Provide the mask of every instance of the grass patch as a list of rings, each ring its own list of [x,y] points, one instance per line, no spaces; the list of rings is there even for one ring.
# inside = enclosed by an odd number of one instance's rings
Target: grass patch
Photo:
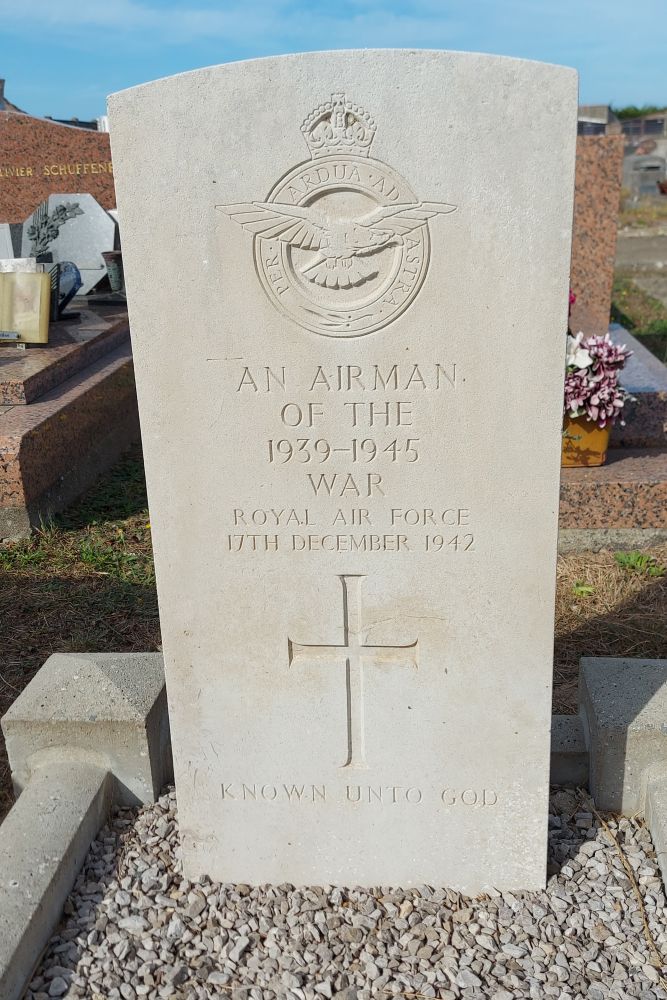
[[[648,333],[667,333],[667,307],[658,299],[650,295],[641,288],[628,276],[620,274],[614,278],[612,290],[612,304],[611,317],[612,321],[620,323],[632,332],[641,335]]]
[[[31,538],[0,548],[0,571],[20,573],[30,572],[48,576],[61,575],[74,579],[103,575],[127,584],[150,587],[154,585],[153,558],[141,453],[133,452],[97,484],[95,488],[69,511],[35,532]]]
[[[624,190],[619,215],[619,228],[646,229],[667,224],[667,197],[661,196],[640,198],[637,202],[632,202],[628,192]]]
[[[64,530],[82,528],[87,526],[112,523],[120,524],[137,514],[146,524],[148,511],[143,459],[140,449],[133,449],[120,463],[107,473],[101,481],[73,507],[58,518],[58,525]]]
[[[667,544],[654,548],[651,552],[617,553],[610,552],[569,554],[560,556],[558,562],[555,631],[554,682],[553,712],[569,714],[577,711],[578,661],[583,656],[601,656],[651,658],[667,658],[667,576],[663,571],[667,560]]]
[[[664,576],[666,570],[665,566],[658,563],[655,557],[647,553],[639,551],[632,551],[628,552],[616,552],[614,556],[616,563],[623,569],[627,571],[645,575],[649,577],[659,577]]]
[[[657,357],[663,362],[667,362],[667,307],[658,299],[650,295],[641,288],[627,275],[617,274],[614,280],[612,290],[611,321],[622,325],[635,336]]]

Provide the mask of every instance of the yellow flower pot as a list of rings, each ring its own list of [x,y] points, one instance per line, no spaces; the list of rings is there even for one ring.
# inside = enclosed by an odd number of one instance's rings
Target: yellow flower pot
[[[601,428],[584,416],[576,417],[566,416],[564,422],[562,446],[562,467],[589,467],[600,466],[605,463],[611,430],[611,425]]]

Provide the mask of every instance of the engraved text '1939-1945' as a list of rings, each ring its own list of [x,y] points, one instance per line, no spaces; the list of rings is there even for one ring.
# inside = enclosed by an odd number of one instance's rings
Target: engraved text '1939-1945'
[[[340,553],[345,562],[338,575],[342,586],[342,625],[327,643],[309,641],[305,634],[286,636],[288,667],[302,671],[343,670],[346,727],[337,764],[343,769],[366,769],[365,704],[365,672],[418,668],[419,636],[397,634],[383,645],[370,641],[363,623],[362,587],[366,574],[350,568],[349,559],[360,554],[426,552],[440,557],[475,552],[474,510],[457,499],[417,505],[406,502],[403,478],[413,464],[431,460],[422,447],[421,419],[431,420],[434,402],[439,410],[465,379],[454,362],[315,365],[294,367],[245,363],[243,358],[210,358],[224,365],[225,392],[221,414],[241,404],[250,429],[251,455],[263,470],[260,483],[271,483],[271,497],[278,497],[289,483],[290,503],[256,504],[246,498],[227,512],[232,525],[222,546],[228,556],[281,553]],[[262,420],[248,420],[248,403],[262,413]],[[303,504],[295,500],[295,488],[303,490]]]
[[[245,498],[227,510],[224,549],[230,554],[271,554],[276,552],[401,553],[419,551],[443,555],[475,552],[474,511],[440,472],[442,487],[429,503],[413,504],[405,500],[403,488],[396,494],[404,475],[419,463],[434,461],[425,446],[421,428],[432,420],[432,406],[436,401],[440,411],[465,382],[465,375],[454,361],[336,366],[317,364],[305,369],[242,363],[243,359],[209,358],[223,364],[225,401],[219,415],[231,417],[236,404],[269,399],[273,422],[271,428],[252,422],[251,457],[276,477],[271,503]],[[302,499],[285,504],[279,502],[282,475],[288,473],[292,496],[296,484]],[[341,504],[332,511],[324,501],[338,500]]]

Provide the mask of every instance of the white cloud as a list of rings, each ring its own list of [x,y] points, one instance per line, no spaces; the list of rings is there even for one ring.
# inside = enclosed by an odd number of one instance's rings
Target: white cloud
[[[150,64],[152,77],[212,62],[312,49],[400,46],[459,49],[499,53],[571,65],[581,70],[583,100],[665,101],[662,67],[664,47],[659,27],[664,19],[664,0],[636,0],[630,7],[625,0],[338,0],[185,0],[178,4],[165,0],[32,0],[28,3],[0,0],[0,25],[5,36],[11,34],[36,51],[48,44],[50,65],[67,57],[53,52],[72,49],[90,54],[98,47],[104,54],[105,74],[111,89],[143,79],[142,68]],[[118,58],[114,63],[108,57],[115,45]]]
[[[334,5],[284,0],[258,0],[202,6],[144,3],[139,0],[95,0],[79,3],[74,0],[31,0],[29,5],[18,4],[13,0],[0,0],[0,20],[5,30],[35,35],[54,32],[76,40],[84,31],[92,44],[89,28],[124,37],[144,45],[165,44],[181,45],[216,40],[246,49],[257,44],[271,48],[297,48],[305,42],[316,48],[348,46],[438,44],[451,32],[447,26],[453,19],[443,12],[443,4],[413,2],[402,12],[396,4],[358,0],[338,8]]]

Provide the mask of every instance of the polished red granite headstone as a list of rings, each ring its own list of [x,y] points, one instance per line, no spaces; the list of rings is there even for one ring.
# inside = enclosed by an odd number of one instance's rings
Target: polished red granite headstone
[[[129,332],[126,310],[121,307],[99,307],[83,309],[62,321],[50,324],[48,346],[31,347],[22,350],[11,344],[0,345],[0,406],[30,404],[43,397],[46,393],[101,357],[109,353],[128,340]]]
[[[578,299],[572,309],[570,325],[574,333],[581,330],[586,334],[604,334],[608,328],[610,312],[622,175],[623,136],[580,136],[577,141],[574,218],[571,266],[571,287]]]
[[[121,453],[140,437],[127,314],[122,308],[97,306],[82,309],[79,315],[51,325],[49,346],[18,351],[15,346],[0,347],[0,540],[14,540],[28,535],[33,527],[63,508],[93,483],[98,475],[116,461]]]
[[[90,193],[106,209],[114,208],[116,204],[108,133],[92,131],[62,124],[12,111],[0,111],[0,222],[23,223],[39,204],[53,193]]]

